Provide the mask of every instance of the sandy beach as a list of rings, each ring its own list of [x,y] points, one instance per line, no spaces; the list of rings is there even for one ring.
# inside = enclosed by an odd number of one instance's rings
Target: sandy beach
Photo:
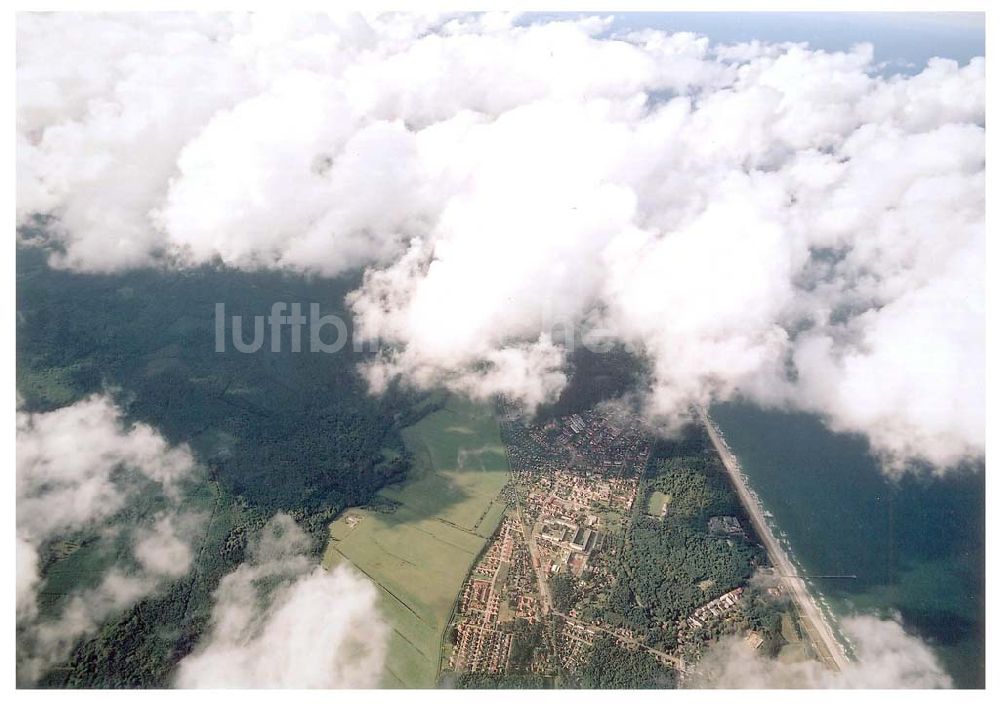
[[[812,597],[805,583],[779,543],[774,537],[764,517],[760,504],[750,492],[738,461],[731,452],[704,408],[698,410],[702,421],[729,474],[734,486],[759,538],[762,542],[777,573],[781,577],[798,608],[803,625],[809,636],[815,650],[823,662],[832,669],[840,671],[850,663],[845,652],[835,636],[828,622]]]

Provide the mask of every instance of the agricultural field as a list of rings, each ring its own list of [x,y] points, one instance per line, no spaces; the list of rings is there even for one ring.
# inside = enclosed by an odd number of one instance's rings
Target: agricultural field
[[[343,513],[330,527],[330,538],[323,560],[327,569],[346,561],[378,583],[382,593],[382,612],[393,628],[383,685],[389,687],[434,687],[440,659],[442,637],[466,574],[503,517],[505,505],[498,495],[509,478],[509,469],[492,408],[450,398],[445,406],[402,432],[407,449],[414,455],[414,467],[407,481],[379,491],[380,505],[395,504],[392,511],[353,508]]]

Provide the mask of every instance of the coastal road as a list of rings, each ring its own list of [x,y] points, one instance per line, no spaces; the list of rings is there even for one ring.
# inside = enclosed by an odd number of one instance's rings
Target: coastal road
[[[817,652],[825,664],[833,670],[842,670],[850,663],[845,652],[837,640],[828,622],[810,595],[806,585],[772,533],[764,518],[761,507],[751,494],[742,473],[738,462],[729,450],[704,408],[699,408],[698,412],[712,442],[721,458],[734,486],[759,538],[763,543],[772,563],[798,607],[802,622]]]

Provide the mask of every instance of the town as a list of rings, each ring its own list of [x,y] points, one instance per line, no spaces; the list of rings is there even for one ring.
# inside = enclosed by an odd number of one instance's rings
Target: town
[[[736,607],[742,603],[744,587],[738,587],[702,604],[673,624],[654,624],[655,628],[673,628],[679,637],[674,648],[665,649],[626,624],[606,622],[600,618],[613,590],[627,532],[635,510],[661,521],[667,513],[669,497],[659,502],[655,517],[647,510],[642,479],[653,448],[653,433],[637,415],[612,407],[594,409],[530,425],[524,423],[517,406],[499,400],[498,416],[511,470],[511,482],[505,490],[509,507],[503,521],[470,573],[453,614],[442,663],[444,670],[502,678],[516,672],[542,677],[571,677],[592,659],[598,639],[629,654],[644,653],[682,682],[686,668],[685,657],[697,657],[707,637],[719,629],[750,630]],[[711,516],[705,532],[721,539],[748,539],[737,516]],[[751,630],[748,639],[757,648],[764,639]]]

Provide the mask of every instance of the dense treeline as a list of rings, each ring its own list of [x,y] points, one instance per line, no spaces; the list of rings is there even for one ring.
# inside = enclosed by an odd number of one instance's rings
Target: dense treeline
[[[445,682],[445,686],[452,683],[456,688],[465,689],[544,689],[551,688],[553,683],[551,679],[537,674],[506,674],[474,673],[468,672],[458,674],[455,678],[453,683]]]
[[[206,268],[185,272],[143,271],[112,275],[83,275],[49,269],[39,251],[21,248],[18,252],[17,386],[27,410],[49,410],[99,390],[116,389],[130,419],[150,422],[172,442],[190,442],[224,484],[256,505],[273,510],[302,507],[315,508],[364,503],[381,487],[404,476],[409,464],[398,430],[414,399],[394,388],[378,398],[371,396],[355,368],[365,355],[348,344],[335,354],[309,353],[309,329],[302,330],[302,353],[292,352],[291,330],[284,326],[279,351],[271,352],[270,326],[264,325],[265,343],[256,353],[239,353],[232,345],[231,315],[242,315],[247,339],[251,337],[253,315],[269,315],[273,303],[320,303],[322,314],[337,314],[350,325],[341,299],[357,282],[352,279],[308,279],[276,273],[250,273]],[[215,351],[215,302],[226,303],[226,352]],[[329,325],[321,333],[329,343],[337,332]]]
[[[647,496],[656,490],[671,497],[664,522],[674,525],[693,525],[703,527],[711,516],[742,515],[742,509],[737,496],[731,488],[727,477],[714,459],[701,456],[661,458],[654,461],[646,486]]]
[[[644,611],[660,621],[675,621],[690,614],[698,606],[745,582],[751,575],[757,550],[748,543],[707,536],[687,526],[673,526],[666,529],[651,519],[641,519],[632,531],[627,572],[630,578],[619,582],[612,598],[621,607],[629,608],[629,601],[644,606]]]
[[[206,267],[191,271],[139,271],[110,275],[82,275],[47,268],[42,251],[19,247],[17,255],[17,387],[24,411],[48,411],[97,392],[112,393],[129,421],[149,422],[172,443],[188,442],[199,461],[198,485],[188,502],[200,503],[212,519],[190,574],[134,606],[77,646],[66,666],[53,669],[40,686],[114,687],[167,686],[175,663],[194,647],[211,614],[211,595],[221,577],[239,565],[252,538],[274,511],[287,510],[313,537],[317,554],[322,548],[329,520],[346,506],[370,503],[381,487],[404,478],[411,462],[398,431],[435,407],[395,387],[378,397],[371,396],[355,368],[366,355],[347,344],[337,354],[308,353],[309,330],[302,329],[302,352],[293,352],[289,327],[285,325],[279,351],[271,352],[270,328],[265,323],[265,342],[259,352],[244,354],[233,348],[231,316],[242,315],[245,340],[253,337],[253,315],[269,315],[273,302],[300,303],[307,317],[310,303],[319,302],[322,314],[337,313],[350,326],[343,304],[343,294],[359,283],[350,277],[333,280],[264,272],[248,273]],[[216,352],[215,303],[226,303],[227,352]],[[91,551],[87,536],[73,536],[81,544],[72,560],[85,565]],[[45,550],[47,569],[60,567],[57,551]],[[336,331],[327,325],[322,338],[331,343]],[[130,515],[142,513],[142,506],[130,505]],[[58,608],[58,598],[42,608]]]
[[[673,688],[676,684],[676,678],[673,670],[663,665],[656,657],[644,650],[629,650],[618,646],[612,638],[605,636],[594,643],[590,656],[579,673],[579,685],[586,688],[605,689],[646,688]]]
[[[246,504],[245,499],[233,496],[206,478],[204,484],[189,488],[185,504],[192,510],[201,510],[211,514],[203,541],[194,547],[197,557],[188,574],[128,608],[124,613],[102,625],[96,635],[78,642],[64,666],[54,668],[37,684],[42,687],[72,687],[95,688],[165,687],[171,684],[174,666],[196,646],[211,617],[213,593],[222,577],[234,570],[244,561],[247,544],[259,531],[271,515]],[[149,508],[143,502],[152,503],[150,497],[140,497],[131,511],[139,515]],[[303,514],[292,512],[293,517],[303,524]],[[57,573],[63,566],[55,564]]]
[[[760,634],[763,639],[761,650],[766,657],[775,657],[786,642],[782,632],[783,605],[770,598],[766,597],[762,590],[757,588],[749,588],[745,594],[742,604],[742,611],[746,621],[746,627]],[[786,614],[790,628],[796,640],[801,638],[800,625],[797,619],[792,618],[790,614]]]
[[[543,628],[540,622],[531,622],[522,618],[517,618],[513,623],[513,634],[510,657],[508,664],[508,671],[512,673],[528,674],[534,656],[537,650],[543,646]]]
[[[676,624],[701,605],[746,582],[765,557],[763,550],[751,541],[735,536],[722,537],[709,534],[706,522],[712,516],[735,515],[747,526],[742,509],[703,430],[693,425],[685,428],[679,438],[657,442],[635,504],[617,569],[617,577],[607,605],[600,615],[610,624],[630,627],[653,644],[668,648],[676,646]],[[646,511],[648,497],[655,491],[669,496],[666,513],[662,518],[647,516]]]
[[[573,351],[569,361],[570,366],[568,383],[554,402],[540,406],[536,413],[536,422],[543,423],[550,419],[586,411],[600,402],[618,398],[645,385],[646,370],[642,360],[619,345],[602,352],[592,351],[582,344],[580,340],[575,340],[575,344],[570,346]]]
[[[563,613],[566,613],[573,608],[576,599],[575,578],[563,573],[556,575],[549,580],[549,589],[553,604],[556,610]]]

